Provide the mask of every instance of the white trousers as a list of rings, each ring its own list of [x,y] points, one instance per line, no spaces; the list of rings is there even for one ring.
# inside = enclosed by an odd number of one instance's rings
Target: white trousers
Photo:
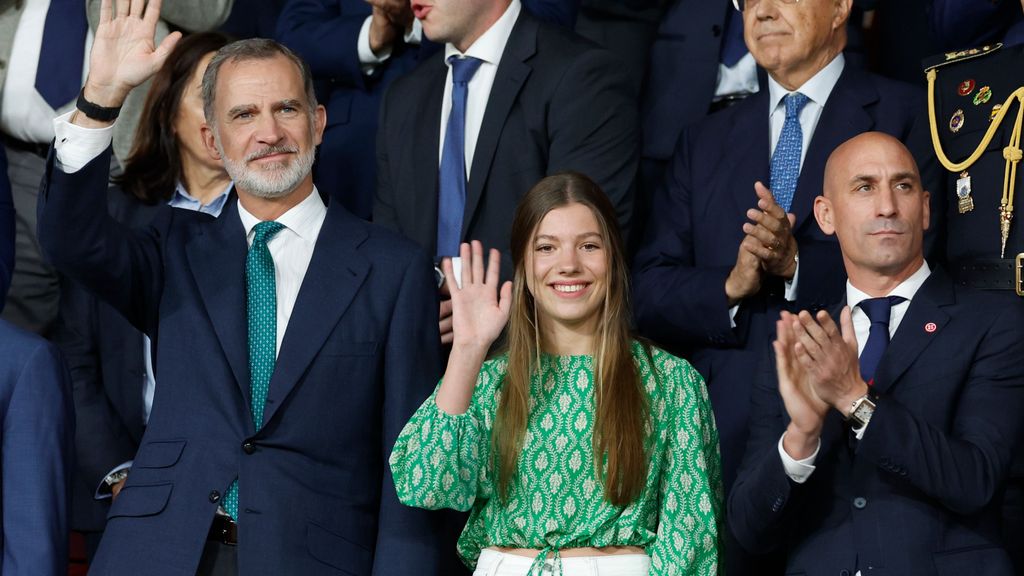
[[[645,554],[623,554],[616,555],[561,558],[561,576],[647,576],[650,568],[650,557]],[[535,562],[533,558],[504,553],[485,548],[481,553],[474,576],[528,576],[531,565]],[[552,559],[548,559],[540,576],[559,576],[557,567]]]

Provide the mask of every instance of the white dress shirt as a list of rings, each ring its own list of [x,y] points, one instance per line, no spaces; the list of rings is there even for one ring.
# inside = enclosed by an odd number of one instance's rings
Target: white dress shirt
[[[811,140],[824,107],[845,66],[845,58],[841,52],[826,66],[793,92],[799,92],[808,97],[808,101],[800,112],[799,119],[802,131],[801,168]],[[769,87],[770,155],[773,154],[783,128],[786,110],[782,99],[790,93],[769,75],[768,80]]]
[[[0,104],[0,130],[12,137],[26,142],[47,143],[53,138],[52,120],[56,112],[36,90],[35,84],[46,17],[51,0],[29,0],[25,4],[15,32]],[[88,72],[89,55],[93,38],[91,28],[87,33],[82,74],[82,84]],[[74,105],[74,100],[60,107],[62,111],[71,109]]]
[[[912,299],[931,273],[930,267],[925,261],[917,271],[889,292],[886,296],[899,296],[905,298],[903,302],[893,305],[890,312],[889,333],[890,339],[894,336],[908,309]],[[858,347],[858,357],[867,343],[871,323],[865,312],[858,305],[862,301],[873,297],[854,287],[848,280],[846,291],[848,304],[851,308],[851,315]],[[783,448],[784,433],[778,444],[778,448],[786,473],[794,482],[803,483],[815,469],[814,462],[818,453],[818,449],[807,459],[796,460],[789,456]],[[857,430],[857,438],[860,439],[866,427]],[[820,448],[820,439],[817,447]]]
[[[713,101],[717,101],[727,97],[753,94],[759,91],[759,84],[757,76],[757,64],[752,54],[748,52],[737,62],[731,68],[720,62]]]
[[[460,57],[464,56],[478,58],[482,63],[468,84],[465,131],[465,164],[467,181],[470,177],[475,149],[490,93],[503,52],[521,11],[521,0],[513,0],[500,18],[462,54],[449,42],[445,47],[445,63],[449,69],[446,77],[441,114],[438,153],[438,164],[440,165],[448,121],[452,105],[452,73],[447,59],[454,55]]]

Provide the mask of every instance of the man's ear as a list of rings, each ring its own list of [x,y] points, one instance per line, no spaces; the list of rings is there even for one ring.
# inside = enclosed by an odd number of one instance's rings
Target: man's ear
[[[326,108],[322,105],[318,105],[314,114],[314,145],[319,146],[322,142],[322,137],[326,124]]]
[[[204,145],[210,157],[216,160],[223,160],[216,144],[216,135],[214,131],[206,122],[201,125],[201,134]]]
[[[827,235],[832,235],[836,232],[833,222],[833,212],[831,203],[825,196],[819,196],[815,198],[813,209],[816,221],[823,232]]]

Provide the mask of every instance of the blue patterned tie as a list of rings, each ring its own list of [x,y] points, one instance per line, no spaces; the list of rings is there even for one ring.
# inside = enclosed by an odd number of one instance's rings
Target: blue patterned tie
[[[285,226],[275,221],[262,221],[255,226],[253,242],[249,250],[246,262],[248,340],[251,387],[251,412],[255,428],[259,429],[263,423],[263,415],[270,382],[276,361],[277,315],[275,268],[267,243]],[[230,486],[224,497],[224,508],[233,518],[238,519],[238,480]]]
[[[439,189],[437,243],[437,257],[458,256],[466,197],[465,129],[466,106],[468,94],[468,84],[483,61],[472,57],[460,58],[454,55],[448,58],[452,71],[452,103],[443,146],[439,176]]]
[[[877,368],[890,340],[889,327],[892,306],[902,303],[907,299],[899,296],[891,296],[862,300],[858,305],[865,313],[871,322],[867,341],[861,353],[859,360],[861,376],[869,385],[873,385],[875,373]]]
[[[54,110],[71,101],[77,94],[82,84],[82,73],[85,54],[85,45],[88,27],[86,16],[85,4],[84,0],[51,0],[46,17],[35,82],[35,89]]]
[[[770,186],[776,201],[786,212],[790,211],[800,171],[800,164],[802,152],[802,130],[799,120],[800,112],[809,99],[798,91],[784,97],[786,111],[784,124],[771,161]]]

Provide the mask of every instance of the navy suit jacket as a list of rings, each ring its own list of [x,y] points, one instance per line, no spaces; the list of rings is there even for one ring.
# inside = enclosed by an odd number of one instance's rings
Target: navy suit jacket
[[[95,493],[102,480],[112,469],[134,458],[145,430],[143,388],[146,371],[143,348],[145,338],[116,308],[100,300],[76,282],[65,279],[62,285],[59,316],[53,339],[61,349],[70,369],[76,413],[75,460],[76,471],[72,494],[71,528],[82,531],[103,531],[111,500],[95,500]],[[147,226],[160,211],[173,209],[165,205],[147,206],[114,186],[108,192],[110,216],[133,229]]]
[[[166,210],[146,230],[132,231],[111,220],[105,207],[108,154],[102,154],[77,173],[65,174],[50,163],[40,196],[40,242],[57,267],[114,306],[155,340],[157,389],[149,422],[126,486],[111,507],[105,535],[91,569],[98,574],[192,575],[196,571],[209,527],[224,492],[237,477],[239,482],[239,567],[243,574],[325,574],[382,575],[435,574],[440,555],[430,514],[400,505],[385,464],[398,432],[433,387],[440,357],[430,261],[409,242],[356,218],[336,204],[328,210],[284,336],[270,384],[262,427],[256,429],[251,418],[244,275],[247,244],[233,195],[219,219],[183,210]]]
[[[785,474],[777,446],[789,420],[778,391],[773,360],[766,360],[755,388],[750,442],[741,473],[730,495],[728,513],[733,532],[742,545],[756,552],[780,548],[788,555],[787,574],[830,575],[860,572],[877,576],[952,575],[1009,576],[1014,573],[999,536],[1000,496],[1013,453],[1024,432],[1024,344],[1019,327],[1024,324],[1024,309],[981,292],[955,286],[943,270],[935,270],[916,294],[878,367],[872,391],[878,395],[877,407],[861,441],[856,441],[838,411],[830,411],[823,430],[815,470],[804,484],[795,484]]]
[[[0,530],[0,571],[6,576],[59,576],[67,573],[68,543],[68,508],[73,452],[74,414],[71,399],[70,380],[57,347],[0,319],[0,452],[1,488],[0,515],[2,519]]]
[[[499,65],[481,125],[468,184],[461,238],[465,241],[475,239],[503,251],[503,277],[511,278],[509,244],[512,216],[520,198],[543,177],[560,171],[573,170],[586,174],[599,184],[614,204],[624,234],[632,212],[632,186],[637,164],[637,132],[635,108],[630,89],[611,54],[582,38],[542,22],[523,11],[516,22]],[[447,69],[440,52],[391,86],[382,105],[377,147],[378,184],[374,220],[413,239],[432,254],[436,254],[440,119]]]
[[[764,90],[684,131],[680,139],[666,179],[655,197],[644,243],[636,256],[634,270],[634,303],[640,332],[671,350],[686,355],[706,379],[720,434],[725,487],[731,486],[745,445],[752,373],[756,368],[779,307],[785,303],[781,279],[766,279],[759,294],[741,302],[736,328],[731,328],[724,285],[738,253],[746,210],[756,207],[754,181],[769,182],[770,171],[769,91]],[[923,94],[910,86],[871,75],[849,64],[844,69],[823,110],[807,150],[791,208],[797,219],[792,232],[799,246],[799,273],[796,305],[802,309],[818,309],[843,297],[846,276],[837,240],[822,233],[812,214],[813,199],[821,193],[826,159],[837,146],[853,136],[868,131],[888,132],[908,145],[918,162],[927,189],[938,190],[941,176],[928,139]],[[942,194],[932,194],[932,232],[942,214]]]
[[[2,311],[7,291],[10,285],[14,264],[15,232],[15,214],[10,183],[7,174],[7,165],[6,154],[2,146],[0,146],[0,311]]]

